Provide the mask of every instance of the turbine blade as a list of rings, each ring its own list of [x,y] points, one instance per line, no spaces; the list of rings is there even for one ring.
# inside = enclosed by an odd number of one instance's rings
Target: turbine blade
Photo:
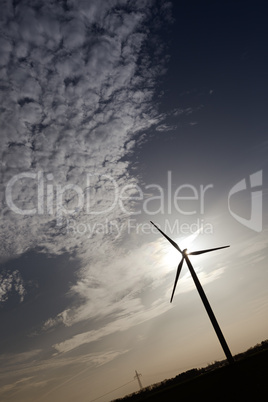
[[[228,246],[224,246],[215,248],[202,250],[198,251],[193,251],[195,252],[186,253],[189,255],[197,255],[213,251],[225,248],[230,247],[229,244]]]
[[[175,242],[170,238],[162,231],[151,221],[150,221],[154,227],[156,227],[158,230],[170,243],[182,254],[182,252],[180,248],[179,247],[176,242]]]
[[[170,301],[170,303],[172,302],[174,294],[176,287],[179,277],[182,267],[183,263],[184,257],[183,257],[180,262],[178,266],[175,280],[173,289],[172,294]]]

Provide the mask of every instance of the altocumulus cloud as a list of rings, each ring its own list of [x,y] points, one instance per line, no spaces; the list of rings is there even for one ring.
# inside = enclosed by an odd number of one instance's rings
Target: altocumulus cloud
[[[16,254],[37,246],[55,253],[83,248],[84,241],[80,234],[67,236],[63,221],[60,228],[56,221],[56,185],[70,189],[61,195],[62,210],[74,211],[76,224],[104,220],[102,211],[106,210],[105,220],[124,219],[121,209],[116,206],[110,209],[112,196],[109,187],[112,177],[118,187],[137,182],[128,172],[129,163],[126,158],[144,131],[161,120],[153,102],[157,78],[164,72],[164,60],[160,54],[155,33],[160,21],[168,18],[168,8],[165,4],[157,8],[154,1],[61,1],[42,2],[33,0],[16,3],[7,0],[1,16],[2,31],[0,40],[2,89],[1,96],[1,153],[2,169],[1,182],[2,206],[1,249],[7,255]],[[87,174],[93,175],[94,179],[90,184],[94,193],[94,215],[85,214],[85,205],[79,205],[77,194],[72,188],[79,188],[81,197],[85,195],[89,186]],[[37,213],[19,214],[12,211],[5,197],[7,184],[21,172],[31,173],[32,177],[22,177],[14,182],[10,191],[13,204],[22,211],[38,208]],[[37,178],[42,176],[43,181],[42,194],[37,191]],[[41,197],[45,205],[40,210]]]
[[[21,2],[6,1],[1,14],[0,61],[2,85],[1,100],[1,195],[1,253],[7,257],[37,248],[45,253],[79,253],[81,267],[77,282],[69,291],[81,301],[75,309],[67,309],[44,322],[43,329],[49,330],[61,322],[68,326],[85,319],[113,313],[116,323],[95,334],[96,339],[116,331],[119,324],[126,329],[155,315],[151,307],[140,318],[134,319],[135,315],[145,308],[137,292],[145,283],[153,287],[155,282],[155,273],[130,272],[125,270],[125,263],[135,258],[143,265],[144,250],[139,251],[137,258],[118,246],[116,236],[110,235],[104,230],[95,230],[90,236],[81,234],[81,229],[98,224],[104,228],[107,222],[115,222],[121,229],[135,207],[127,198],[124,202],[124,208],[117,203],[113,204],[115,182],[118,189],[127,188],[131,196],[139,180],[129,173],[131,155],[135,147],[146,138],[146,130],[161,123],[165,116],[158,113],[154,98],[159,77],[165,72],[165,58],[162,45],[157,35],[164,23],[171,21],[169,2],[149,0],[132,2],[119,0],[101,1],[49,1],[26,0]],[[75,347],[84,342],[95,333],[90,331],[80,338],[75,338]],[[14,279],[9,278],[2,290],[4,299]],[[90,189],[90,212],[85,201]],[[55,346],[57,350],[69,350],[68,346],[59,345]],[[158,312],[166,310],[159,303],[154,311]],[[69,231],[67,217],[75,228]],[[128,285],[131,281],[135,291],[131,291]]]
[[[24,286],[24,282],[18,270],[16,270],[12,272],[7,271],[0,274],[0,302],[4,302],[7,301],[11,293],[14,292],[18,294],[19,296],[20,302],[22,302],[26,293],[26,290]]]

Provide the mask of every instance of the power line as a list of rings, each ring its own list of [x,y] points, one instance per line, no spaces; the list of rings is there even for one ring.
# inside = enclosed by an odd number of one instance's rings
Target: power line
[[[121,388],[122,388],[127,385],[135,381],[135,380],[136,379],[132,380],[126,383],[125,384],[118,387],[117,388],[110,391],[90,401],[91,402],[97,401],[99,399]]]

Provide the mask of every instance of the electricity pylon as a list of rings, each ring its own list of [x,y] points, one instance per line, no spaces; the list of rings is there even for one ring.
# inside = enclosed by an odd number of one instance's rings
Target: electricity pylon
[[[139,373],[137,373],[137,370],[135,370],[136,376],[135,374],[134,379],[138,379],[137,380],[141,391],[143,388],[141,381],[139,377],[143,375]]]

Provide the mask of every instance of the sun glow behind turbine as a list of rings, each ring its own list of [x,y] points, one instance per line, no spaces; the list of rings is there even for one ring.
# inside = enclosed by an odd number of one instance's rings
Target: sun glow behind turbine
[[[176,265],[176,263],[174,263],[178,258],[179,255],[177,250],[173,248],[172,250],[169,245],[162,244],[161,251],[161,261],[164,266],[164,269],[168,271],[173,271]],[[164,243],[164,241],[161,241],[161,243]]]
[[[197,238],[202,230],[203,229],[199,228],[193,233],[188,236],[187,236],[180,241],[181,248],[183,249],[187,249],[187,254],[191,251],[190,248],[190,247],[192,244]],[[197,243],[197,247],[195,244],[195,248],[197,248],[199,247]]]
[[[173,248],[173,250],[168,243],[167,245],[165,240],[162,240],[161,243],[161,248],[160,248],[162,256],[162,261],[166,267],[167,271],[173,271],[176,266],[176,262],[174,266],[174,263],[179,255],[177,250]],[[198,229],[193,233],[183,238],[182,239],[178,237],[174,240],[175,242],[180,244],[182,249],[187,249],[187,254],[191,251],[190,247],[195,240],[196,240],[199,235],[202,229]],[[199,248],[198,244],[195,244],[195,248]]]

